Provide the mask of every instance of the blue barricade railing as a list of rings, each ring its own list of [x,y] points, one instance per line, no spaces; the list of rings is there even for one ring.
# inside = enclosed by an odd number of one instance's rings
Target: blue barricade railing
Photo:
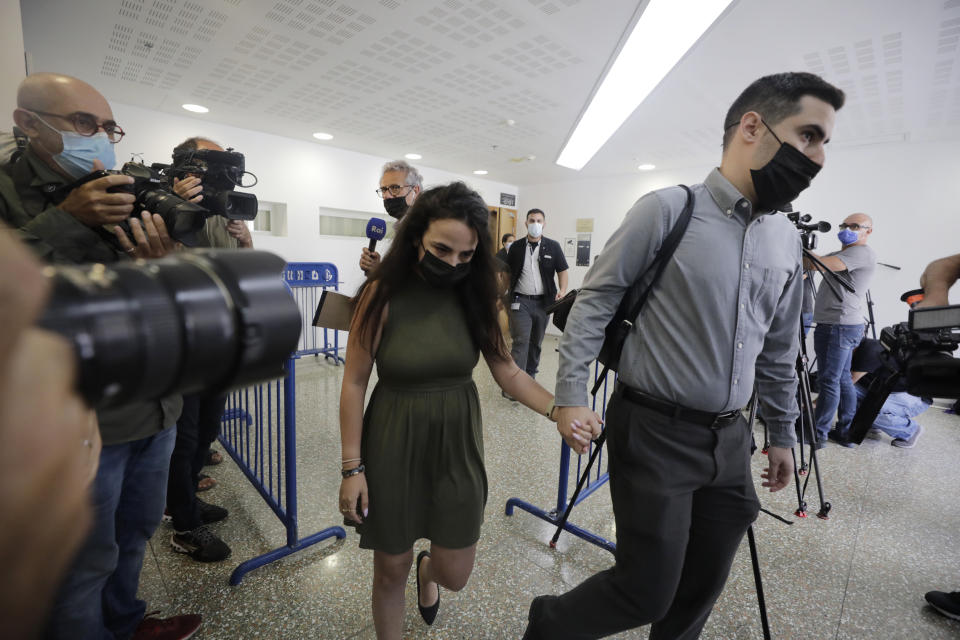
[[[284,281],[290,286],[301,313],[301,335],[297,350],[297,355],[321,355],[337,364],[344,362],[340,354],[339,330],[320,328],[313,326],[313,318],[323,291],[328,289],[338,291],[339,284],[338,271],[335,265],[328,263],[288,263],[283,273]]]
[[[561,454],[556,505],[554,509],[547,511],[518,498],[509,498],[505,507],[505,513],[508,517],[513,514],[514,508],[519,508],[543,520],[555,525],[559,523],[568,503],[568,488],[571,482],[576,486],[577,479],[581,476],[595,444],[591,443],[587,453],[577,456],[575,473],[571,475],[571,449],[561,440]],[[603,453],[601,450],[587,481],[574,504],[579,504],[607,482],[609,478]],[[564,525],[564,530],[591,543],[613,552],[616,547],[614,543],[568,520]],[[592,409],[597,412],[604,418],[609,397],[612,393],[616,375],[609,372],[600,389],[592,402]],[[602,366],[594,362],[594,382],[598,379]]]
[[[286,361],[284,378],[229,393],[222,418],[219,441],[284,525],[287,536],[286,546],[278,548],[242,563],[231,573],[230,584],[237,585],[248,572],[334,536],[342,540],[347,535],[342,527],[332,526],[304,538],[299,537],[297,501],[296,442],[296,388],[295,365],[300,356],[321,354],[338,364],[344,360],[338,355],[338,339],[335,330],[331,346],[324,329],[322,348],[302,337],[298,351]],[[337,287],[337,267],[327,263],[289,263],[284,273],[284,280],[288,283],[305,319],[304,331],[318,331],[312,324],[314,304],[307,315],[309,296],[296,297],[300,290],[318,291]]]

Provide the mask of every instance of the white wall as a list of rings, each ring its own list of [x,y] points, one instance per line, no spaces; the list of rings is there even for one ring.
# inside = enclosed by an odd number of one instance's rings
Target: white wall
[[[898,143],[855,148],[829,150],[826,165],[813,184],[795,203],[799,211],[813,214],[814,220],[826,220],[835,226],[831,232],[820,235],[818,254],[840,249],[836,225],[852,212],[864,211],[874,217],[875,227],[870,243],[877,252],[879,261],[902,267],[900,271],[878,266],[871,289],[878,328],[906,319],[907,308],[898,298],[905,290],[918,287],[919,276],[926,264],[935,258],[960,252],[960,156],[954,143]],[[558,240],[575,235],[575,219],[591,217],[595,219],[592,254],[597,254],[635,200],[651,189],[681,182],[690,183],[702,181],[712,167],[706,166],[673,172],[655,172],[598,180],[572,180],[561,183],[527,186],[523,188],[523,208],[538,207],[547,211],[545,235]],[[570,288],[581,285],[586,268],[571,266]],[[960,302],[960,292],[954,292],[952,302]]]
[[[309,140],[302,141],[218,124],[189,116],[179,117],[124,104],[112,103],[115,118],[127,134],[116,149],[118,162],[129,161],[131,154],[140,154],[144,162],[169,162],[174,145],[193,135],[207,137],[226,147],[233,147],[245,155],[247,169],[258,176],[259,182],[252,190],[261,200],[286,203],[287,207],[287,237],[279,237],[258,233],[254,235],[255,247],[276,252],[288,261],[321,261],[334,263],[340,271],[341,291],[352,293],[364,279],[358,265],[361,248],[367,244],[366,239],[320,236],[318,229],[319,207],[351,211],[361,218],[377,217],[388,218],[376,193],[382,164],[391,159],[352,152]],[[461,179],[478,191],[488,203],[497,204],[501,191],[517,194],[518,188],[513,185],[458,175],[414,163],[424,176],[425,187]],[[377,249],[388,246],[388,242],[381,242]]]
[[[20,5],[18,0],[0,0],[0,112],[3,116],[4,122],[8,120],[16,105],[16,90],[20,82],[25,76],[24,49]]]

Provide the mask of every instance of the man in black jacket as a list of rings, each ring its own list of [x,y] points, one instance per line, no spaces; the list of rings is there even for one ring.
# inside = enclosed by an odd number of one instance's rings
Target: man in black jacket
[[[559,243],[542,236],[545,216],[541,209],[530,209],[526,217],[527,236],[512,243],[507,255],[507,261],[510,273],[510,324],[513,343],[512,356],[519,367],[527,372],[531,377],[535,377],[540,359],[541,345],[547,323],[546,306],[566,294],[568,278],[568,266]],[[555,274],[559,284],[559,291],[554,281]]]

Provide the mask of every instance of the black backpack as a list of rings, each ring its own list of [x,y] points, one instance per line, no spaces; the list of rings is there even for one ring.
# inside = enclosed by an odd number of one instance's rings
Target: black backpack
[[[686,191],[687,199],[683,211],[647,270],[641,275],[622,299],[616,312],[605,328],[605,337],[597,359],[604,367],[591,393],[595,394],[604,381],[608,370],[617,371],[624,343],[645,302],[680,242],[692,217],[694,198],[692,191],[686,185],[679,185]],[[578,290],[574,290],[545,309],[547,313],[553,313],[553,324],[563,332],[569,313],[576,299]],[[648,287],[636,299],[635,303],[628,308],[629,300],[634,298],[633,293],[653,267],[657,269]]]

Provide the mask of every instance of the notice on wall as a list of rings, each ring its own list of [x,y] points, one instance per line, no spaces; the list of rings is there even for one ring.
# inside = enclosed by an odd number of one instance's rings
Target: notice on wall
[[[579,233],[577,237],[576,266],[590,266],[591,233]]]
[[[573,258],[576,254],[577,238],[573,237],[564,237],[564,256],[569,258]]]
[[[576,221],[576,230],[578,234],[583,233],[593,233],[594,229],[594,218],[577,218]]]
[[[501,192],[500,197],[500,205],[508,207],[512,207],[516,206],[516,197],[514,194],[510,194]]]

